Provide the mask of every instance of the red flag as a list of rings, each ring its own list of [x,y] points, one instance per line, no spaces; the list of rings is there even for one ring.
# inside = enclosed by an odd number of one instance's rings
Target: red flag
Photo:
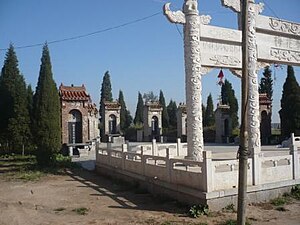
[[[218,85],[222,86],[224,84],[223,79],[224,75],[222,69],[221,69],[218,75],[219,81],[218,80]]]
[[[218,75],[218,78],[223,79],[224,75],[222,69],[221,69]]]

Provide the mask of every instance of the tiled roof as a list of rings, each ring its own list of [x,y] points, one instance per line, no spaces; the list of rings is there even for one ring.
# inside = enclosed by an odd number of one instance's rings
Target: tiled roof
[[[69,100],[73,101],[75,100],[90,101],[90,95],[87,93],[84,85],[80,86],[64,86],[62,83],[59,88],[59,94],[61,99],[64,100]]]
[[[111,102],[107,101],[105,101],[104,104],[106,109],[120,109],[121,107],[120,103],[116,101]]]
[[[149,102],[145,102],[147,103],[145,105],[150,108],[153,109],[162,109],[162,108],[161,104],[157,101],[153,101]]]
[[[271,105],[272,103],[272,101],[268,98],[266,93],[262,93],[260,94],[259,95],[259,104],[262,105]]]

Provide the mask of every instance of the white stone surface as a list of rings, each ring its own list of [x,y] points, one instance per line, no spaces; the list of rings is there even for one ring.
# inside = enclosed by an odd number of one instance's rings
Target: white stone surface
[[[293,22],[271,17],[260,15],[258,15],[256,19],[257,23],[256,27],[258,31],[259,32],[278,34],[282,36],[287,36],[292,38],[294,37],[298,37],[299,39],[300,33],[300,24],[298,23]]]
[[[236,75],[241,76],[239,70],[242,66],[241,36],[241,31],[207,25],[210,20],[210,16],[200,16],[197,7],[198,5],[196,0],[185,0],[182,11],[171,12],[169,2],[164,6],[164,13],[172,23],[184,24],[184,47],[186,86],[187,126],[188,158],[196,160],[202,160],[203,144],[202,109],[201,108],[202,98],[201,93],[202,89],[201,76],[208,72],[212,67],[219,67],[230,68]],[[299,45],[300,28],[300,24],[269,17],[257,15],[263,11],[263,3],[255,4],[253,0],[248,4],[248,38],[249,42],[248,69],[248,86],[249,106],[247,110],[248,118],[249,147],[252,154],[260,154],[261,145],[260,140],[259,101],[257,71],[263,63],[268,63],[273,62],[294,65],[300,65],[300,49]],[[222,0],[223,5],[239,13],[241,8],[239,0]]]
[[[256,36],[256,32],[255,28],[256,26],[256,22],[255,18],[256,18],[259,12],[257,5],[253,3],[248,3],[248,16],[247,21],[248,21],[247,25],[248,33],[248,47],[249,53],[247,57],[248,61],[248,75],[247,73],[248,79],[248,105],[247,109],[248,119],[248,126],[249,146],[249,150],[252,155],[255,153],[259,154],[261,150],[260,132],[259,107],[259,95],[258,88],[257,65],[257,55]]]
[[[126,147],[123,144],[123,149],[116,150],[99,147],[96,152],[97,164],[100,166],[104,166],[113,170],[118,169],[125,174],[129,172],[134,174],[134,176],[141,176],[142,179],[154,179],[166,182],[170,184],[180,185],[209,193],[222,190],[225,193],[229,193],[238,186],[238,160],[233,158],[231,159],[226,159],[218,157],[218,160],[214,160],[219,153],[217,149],[214,155],[209,151],[203,151],[203,162],[174,158],[171,153],[159,156],[148,154],[143,150],[143,154],[139,153],[125,151]],[[251,159],[248,160],[248,178],[247,182],[248,186],[252,190],[259,188],[263,190],[262,184],[267,187],[275,182],[290,182],[299,179],[295,175],[299,175],[299,166],[299,152],[293,151],[290,155],[288,151],[285,151],[284,154],[279,155],[273,152],[267,156],[262,155],[258,158],[254,159],[260,166],[255,168]],[[260,178],[257,183],[253,183],[255,173]],[[168,147],[165,147],[165,152],[167,152]],[[158,150],[162,145],[157,146]],[[211,147],[216,148],[216,146]]]
[[[297,38],[290,38],[277,35],[273,35],[260,33],[257,33],[258,56],[258,60],[263,61],[277,63],[282,63],[291,65],[298,66],[300,65],[300,35],[297,40]]]
[[[231,68],[242,69],[242,59],[241,42],[242,36],[241,31],[225,28],[208,25],[200,24],[201,44],[201,60],[202,58],[201,64],[204,66]]]

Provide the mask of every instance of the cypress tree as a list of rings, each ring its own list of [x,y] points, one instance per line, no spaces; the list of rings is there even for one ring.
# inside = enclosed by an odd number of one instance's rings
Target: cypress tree
[[[161,89],[160,91],[159,98],[159,102],[161,105],[163,110],[162,111],[162,124],[163,128],[168,128],[169,126],[169,117],[168,112],[166,106],[164,95]]]
[[[280,117],[281,121],[281,134],[283,138],[289,137],[291,133],[295,133],[296,135],[300,135],[300,88],[298,83],[295,77],[293,67],[288,65],[287,70],[287,77],[285,82],[283,86],[283,90],[282,94],[281,103]]]
[[[110,78],[109,71],[106,71],[103,77],[102,83],[101,86],[100,101],[99,105],[100,105],[99,109],[100,121],[100,134],[103,139],[104,137],[103,121],[104,109],[104,102],[107,101],[113,101],[112,92],[112,90]]]
[[[156,95],[151,91],[147,93],[144,93],[143,98],[145,103],[150,102],[156,102],[158,99]]]
[[[123,92],[120,89],[119,94],[119,96],[118,101],[121,106],[120,119],[120,126],[122,131],[125,131],[130,126],[132,122],[132,118],[129,111],[127,110],[124,98]]]
[[[32,124],[33,122],[33,99],[34,93],[30,84],[27,87],[27,106],[30,117],[30,120]]]
[[[135,114],[134,123],[135,125],[142,124],[143,122],[143,111],[144,103],[143,98],[140,92],[138,92],[138,100]]]
[[[22,147],[27,144],[28,136],[30,136],[30,131],[29,126],[30,122],[29,118],[29,114],[27,106],[27,99],[26,84],[24,78],[20,73],[18,66],[18,62],[16,54],[13,45],[10,45],[5,57],[4,65],[1,71],[0,82],[0,137],[5,145],[9,148],[6,150],[20,151]]]
[[[214,110],[212,97],[211,93],[210,93],[207,99],[207,103],[205,115],[206,126],[210,126],[214,125],[215,121],[214,114]]]
[[[236,128],[238,125],[238,104],[237,100],[235,96],[235,93],[232,87],[232,84],[226,79],[225,78],[225,82],[222,86],[221,91],[222,104],[226,104],[230,106],[230,110],[229,111],[232,121],[232,128]]]
[[[27,87],[27,106],[29,114],[30,122],[30,127],[29,125],[30,131],[30,137],[29,135],[28,140],[30,147],[32,147],[34,143],[33,136],[34,129],[33,124],[34,124],[33,111],[33,99],[34,93],[30,84]]]
[[[41,59],[41,63],[38,81],[34,97],[34,105],[33,109],[34,113],[34,132],[35,140],[37,147],[37,161],[40,166],[48,166],[53,158],[53,155],[59,151],[61,146],[61,120],[60,103],[59,94],[52,73],[52,69],[49,50],[47,44],[43,45],[43,50]]]
[[[171,99],[167,107],[167,109],[169,117],[169,126],[175,128],[177,127],[177,107],[176,102]]]
[[[100,108],[99,112],[100,114],[100,118],[103,114],[104,108],[104,102],[107,101],[113,101],[112,92],[112,90],[110,78],[109,71],[106,71],[103,77],[102,85],[101,86],[100,103]]]
[[[206,115],[205,117],[206,113],[206,108],[202,102],[202,122],[203,120],[202,124],[203,122],[203,127],[206,127],[207,126]]]
[[[269,67],[268,65],[267,68],[266,66],[263,73],[263,77],[261,79],[259,89],[259,93],[266,93],[268,98],[271,100],[272,100],[273,92],[273,81],[271,75],[272,77],[272,72]]]

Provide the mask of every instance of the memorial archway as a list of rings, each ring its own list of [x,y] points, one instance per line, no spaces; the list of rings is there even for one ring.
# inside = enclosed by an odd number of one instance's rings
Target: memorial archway
[[[74,109],[69,112],[68,121],[68,129],[69,143],[72,144],[78,143],[82,143],[82,115],[80,111]]]

